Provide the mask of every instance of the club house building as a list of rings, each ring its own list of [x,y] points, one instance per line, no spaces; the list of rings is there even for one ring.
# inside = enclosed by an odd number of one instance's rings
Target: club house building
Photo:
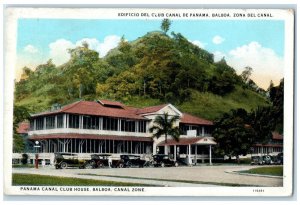
[[[188,163],[204,162],[204,160],[211,163],[211,147],[216,144],[211,134],[213,124],[211,121],[199,118],[186,113],[181,112],[171,104],[165,104],[156,106],[141,108],[130,107],[118,102],[106,100],[100,100],[96,101],[80,101],[67,105],[63,107],[55,106],[49,111],[31,115],[28,138],[32,145],[39,144],[34,152],[39,152],[40,158],[49,160],[53,164],[54,157],[54,153],[59,152],[77,153],[80,158],[88,158],[91,154],[104,153],[111,154],[113,158],[117,158],[122,154],[132,154],[139,155],[143,157],[150,156],[157,153],[170,155],[174,160],[182,160]],[[176,122],[174,126],[179,126],[181,133],[179,142],[173,140],[169,135],[166,143],[164,135],[158,139],[152,138],[152,134],[148,130],[153,125],[154,117],[167,113],[171,116],[179,116],[180,120]]]

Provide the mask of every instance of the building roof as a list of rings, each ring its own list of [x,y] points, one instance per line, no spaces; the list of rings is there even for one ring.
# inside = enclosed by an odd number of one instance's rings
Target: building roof
[[[137,114],[143,114],[152,113],[156,112],[160,110],[166,106],[167,106],[167,104],[164,104],[160,105],[154,106],[142,108],[137,110]]]
[[[252,146],[261,147],[283,147],[283,144],[255,144]]]
[[[216,143],[213,139],[209,139],[205,137],[193,137],[191,138],[180,138],[179,141],[177,141],[173,139],[168,139],[167,142],[163,141],[158,144],[157,146],[174,145],[182,145],[197,144],[202,145],[200,144],[207,145],[215,145]]]
[[[277,140],[283,140],[283,135],[278,133],[279,132],[272,132],[272,139]]]
[[[19,124],[17,129],[17,133],[22,134],[27,134],[29,131],[30,126],[29,122],[22,122],[20,123]]]
[[[200,118],[186,113],[183,113],[183,117],[182,115],[180,123],[188,124],[203,125],[213,125],[213,122],[211,121]]]
[[[74,103],[65,106],[57,110],[50,111],[34,114],[31,116],[34,117],[45,115],[49,115],[61,113],[79,114],[83,115],[106,116],[110,117],[123,118],[141,120],[149,120],[142,116],[145,114],[154,113],[162,109],[169,104],[165,104],[154,106],[142,108],[141,109],[128,106],[126,106],[120,102],[116,102],[107,100],[100,100],[98,101],[78,101]],[[181,116],[181,123],[187,124],[204,125],[213,125],[213,122],[185,113]]]
[[[151,142],[154,140],[150,137],[140,137],[128,136],[110,135],[106,135],[86,134],[81,134],[71,133],[68,133],[64,134],[53,134],[37,135],[33,135],[28,139],[32,140],[36,140],[55,139],[87,139],[106,140],[111,140],[130,141],[136,141],[147,142]]]
[[[124,106],[125,105],[121,103],[116,101],[104,100],[99,100],[98,102],[102,104],[104,106],[112,106],[119,107],[123,108]]]
[[[105,106],[100,103],[93,101],[79,101],[74,103],[73,103],[66,106],[58,110],[35,114],[36,115],[32,115],[33,117],[37,116],[54,114],[61,113],[66,113],[77,114],[88,115],[105,116],[123,118],[135,119],[146,120],[144,117],[137,115],[133,109],[126,109],[115,107],[109,107]]]

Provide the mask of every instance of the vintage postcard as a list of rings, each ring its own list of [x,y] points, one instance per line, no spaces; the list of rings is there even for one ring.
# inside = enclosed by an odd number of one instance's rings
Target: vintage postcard
[[[123,196],[291,196],[293,192],[293,122],[294,22],[294,11],[290,9],[134,9],[11,8],[5,8],[5,54],[4,167],[5,173],[4,192],[8,195],[72,195]]]

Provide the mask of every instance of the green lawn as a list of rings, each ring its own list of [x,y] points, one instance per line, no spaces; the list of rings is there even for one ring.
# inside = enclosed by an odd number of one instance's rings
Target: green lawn
[[[32,186],[154,186],[152,185],[147,184],[131,183],[121,182],[109,181],[101,180],[83,179],[67,177],[45,176],[45,175],[23,174],[13,174],[12,177],[12,185],[17,186],[25,185]]]
[[[25,165],[21,164],[13,164],[12,167],[15,168],[34,168],[34,165],[32,164],[23,164]]]
[[[277,166],[273,167],[262,167],[250,169],[251,170],[241,171],[241,173],[260,174],[263,175],[282,176],[283,176],[283,166]]]

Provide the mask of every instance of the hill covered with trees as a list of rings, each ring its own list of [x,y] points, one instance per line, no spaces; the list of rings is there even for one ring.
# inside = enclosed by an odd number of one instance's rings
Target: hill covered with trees
[[[214,62],[214,55],[188,41],[182,34],[171,32],[171,36],[167,34],[168,27],[160,31],[151,32],[131,42],[126,41],[124,36],[117,47],[109,52],[105,57],[101,58],[96,51],[89,49],[89,45],[85,43],[81,46],[69,50],[71,58],[68,62],[60,66],[54,65],[51,60],[32,69],[25,67],[20,81],[15,83],[15,105],[25,107],[32,113],[50,109],[51,105],[58,103],[64,105],[80,99],[88,100],[105,99],[117,100],[129,105],[140,107],[168,103],[172,103],[183,111],[205,118],[213,120],[232,109],[242,108],[248,111],[254,110],[259,106],[271,106],[270,100],[266,96],[266,92],[259,88],[250,78],[252,68],[246,68],[242,75],[237,75],[235,70],[227,64],[225,58],[218,62]]]

